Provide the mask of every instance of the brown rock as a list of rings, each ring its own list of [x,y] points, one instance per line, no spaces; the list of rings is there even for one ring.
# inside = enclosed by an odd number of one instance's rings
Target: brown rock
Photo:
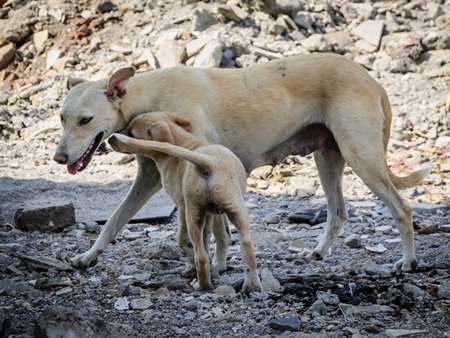
[[[2,69],[6,67],[14,58],[15,54],[15,45],[12,43],[0,48],[0,69]]]

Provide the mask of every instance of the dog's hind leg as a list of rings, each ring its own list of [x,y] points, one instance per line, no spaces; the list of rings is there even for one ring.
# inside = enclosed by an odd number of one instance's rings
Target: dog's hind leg
[[[243,259],[245,276],[244,283],[242,290],[244,293],[248,294],[252,292],[262,292],[262,285],[258,276],[257,265],[254,247],[250,232],[250,221],[248,212],[245,206],[245,202],[243,198],[239,203],[239,204],[232,207],[227,213],[232,223],[235,224],[240,236],[241,242],[240,248]]]
[[[213,222],[212,229],[216,244],[215,243],[215,248],[211,269],[215,273],[219,273],[226,270],[226,261],[227,257],[228,249],[231,243],[231,234],[229,229],[228,222],[226,215],[219,215],[214,217]]]
[[[213,216],[206,216],[204,211],[193,205],[187,205],[186,209],[190,211],[186,215],[187,226],[189,237],[194,246],[195,258],[195,264],[197,272],[197,278],[198,280],[195,286],[197,290],[204,291],[212,290],[213,288],[211,281],[209,258],[205,249],[203,239],[203,231],[205,231],[205,225],[206,219]]]
[[[334,123],[334,134],[342,155],[349,165],[368,187],[387,207],[390,211],[399,230],[402,243],[403,253],[403,258],[395,264],[394,270],[410,271],[417,267],[414,245],[414,231],[412,221],[412,207],[398,192],[390,178],[389,171],[386,161],[385,148],[386,150],[386,135],[388,126],[385,119],[380,118],[381,113],[371,112],[367,111],[367,101],[365,104],[360,106],[360,115],[347,120],[342,124]]]
[[[313,260],[319,260],[323,258],[338,236],[348,216],[342,191],[342,180],[345,164],[344,158],[338,153],[332,150],[326,149],[320,149],[315,152],[314,156],[320,179],[327,201],[327,205],[328,213],[326,226],[322,237],[318,245],[312,252],[305,250],[303,254],[304,258],[308,261]]]
[[[415,254],[414,241],[414,231],[412,221],[412,207],[399,193],[391,181],[389,177],[388,171],[384,157],[381,159],[366,153],[365,159],[361,161],[357,157],[348,159],[348,164],[370,189],[387,207],[390,211],[399,230],[402,243],[403,253],[403,258],[397,262],[394,267],[394,271],[411,271],[417,267],[417,262]]]
[[[146,203],[152,196],[162,188],[159,171],[158,171],[154,162],[152,159],[137,155],[138,169],[136,178],[130,190],[125,198],[109,219],[103,228],[99,236],[92,247],[85,253],[75,256],[71,261],[72,266],[77,269],[86,268],[96,265],[99,256],[106,248],[110,242],[114,241],[118,233],[122,228]]]

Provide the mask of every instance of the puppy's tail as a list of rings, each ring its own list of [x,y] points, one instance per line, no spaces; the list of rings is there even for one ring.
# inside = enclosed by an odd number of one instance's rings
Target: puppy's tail
[[[400,177],[396,176],[388,167],[388,171],[389,175],[391,181],[397,189],[401,190],[402,189],[411,188],[416,186],[421,183],[430,172],[432,168],[423,168],[416,171],[407,176],[403,177]]]
[[[209,157],[200,153],[192,151],[182,147],[169,143],[165,142],[161,142],[150,140],[144,140],[132,138],[126,136],[121,134],[113,134],[119,141],[128,145],[137,150],[143,151],[137,153],[145,156],[147,151],[157,151],[186,160],[196,165],[201,169],[210,173],[212,165]]]

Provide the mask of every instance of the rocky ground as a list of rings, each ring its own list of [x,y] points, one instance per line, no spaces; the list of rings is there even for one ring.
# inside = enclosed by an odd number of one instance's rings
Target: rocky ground
[[[154,1],[42,1],[0,0],[0,324],[0,337],[209,337],[351,337],[450,336],[449,211],[450,146],[449,101],[450,67],[450,5],[441,1],[354,2],[281,0],[196,2],[192,0]],[[239,292],[244,279],[237,235],[229,252],[228,271],[212,279],[216,289],[211,293],[197,293],[191,286],[194,277],[186,272],[187,260],[174,242],[176,212],[166,194],[159,194],[136,221],[131,223],[101,257],[98,265],[85,271],[73,271],[68,262],[71,257],[88,249],[104,222],[127,192],[135,174],[135,160],[113,152],[106,146],[99,150],[87,169],[73,177],[51,160],[61,133],[58,114],[67,93],[65,83],[68,75],[93,79],[104,78],[120,67],[132,65],[140,72],[178,65],[205,67],[245,67],[272,59],[313,52],[341,53],[363,65],[387,89],[393,109],[391,140],[388,151],[389,166],[400,176],[425,165],[434,168],[422,186],[401,193],[413,203],[419,269],[413,273],[394,275],[389,268],[402,256],[399,235],[389,212],[348,167],[345,172],[344,191],[351,217],[329,255],[321,262],[305,263],[298,255],[305,248],[314,248],[323,229],[323,193],[312,157],[289,156],[280,166],[259,168],[249,177],[247,199],[258,262],[265,293],[246,296]],[[75,210],[76,222],[57,232],[20,230],[14,216],[17,209],[32,205],[42,207],[67,203]],[[299,219],[298,212],[306,208],[315,209],[317,220]]]

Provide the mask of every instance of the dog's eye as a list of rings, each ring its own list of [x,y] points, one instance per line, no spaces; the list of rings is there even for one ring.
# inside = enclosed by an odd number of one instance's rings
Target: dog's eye
[[[83,117],[85,118],[81,118],[79,122],[80,125],[85,125],[91,121],[92,119],[92,117]]]

